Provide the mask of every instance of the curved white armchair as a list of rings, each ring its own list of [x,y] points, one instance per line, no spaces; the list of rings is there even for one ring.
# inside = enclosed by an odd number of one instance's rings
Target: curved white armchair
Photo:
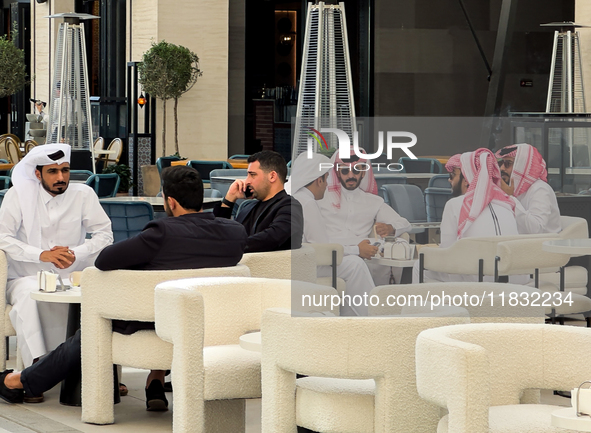
[[[344,293],[346,289],[346,284],[344,280],[336,276],[337,268],[343,261],[344,253],[344,247],[340,244],[310,244],[303,244],[314,249],[315,253],[317,267],[330,267],[332,276],[318,276],[315,283],[335,287],[339,293]]]
[[[449,248],[422,248],[419,255],[423,257],[425,270],[465,275],[495,276],[497,251],[497,245],[502,242],[517,240],[527,240],[539,246],[539,257],[548,259],[550,253],[541,253],[541,246],[544,241],[559,238],[558,234],[543,234],[541,235],[524,235],[466,238],[460,239]],[[552,255],[553,259],[560,258],[558,262],[550,262],[552,266],[557,267],[564,266],[570,258],[566,255]],[[500,271],[498,275],[518,275],[519,272],[507,274]],[[543,267],[551,267],[546,262]]]
[[[437,429],[437,433],[452,433],[569,432],[551,426],[551,414],[559,406],[531,404],[519,404],[522,393],[528,389],[570,390],[589,378],[589,360],[591,356],[591,334],[588,329],[578,327],[523,324],[469,324],[426,330],[419,335],[416,345],[416,364],[417,384],[419,395],[426,400],[448,410],[449,414],[442,418]]]
[[[250,270],[252,277],[259,278],[265,278],[286,279],[311,282],[312,283],[316,282],[316,261],[314,249],[309,246],[304,245],[298,249],[279,251],[252,253],[244,254],[240,264],[246,265]]]
[[[414,355],[416,335],[423,330],[431,327],[468,322],[468,317],[390,317],[386,318],[354,317],[292,317],[289,311],[273,309],[264,311],[262,325],[262,372],[263,378],[262,433],[296,433],[297,425],[321,432],[369,432],[434,433],[439,415],[438,408],[418,398],[415,384]],[[310,376],[296,380],[296,373]]]
[[[2,357],[2,361],[0,361],[0,367],[4,370],[6,366],[6,357],[3,355],[8,354],[7,343],[8,336],[16,336],[16,332],[13,327],[9,317],[12,306],[6,302],[6,289],[8,273],[6,256],[4,251],[0,250],[0,312],[4,312],[4,320],[0,319],[0,356]],[[17,348],[17,368],[22,369],[22,361],[20,358],[20,352]]]
[[[83,270],[81,285],[82,290],[81,321],[82,379],[82,421],[97,424],[109,424],[114,422],[113,385],[113,364],[117,364],[148,369],[169,369],[172,362],[172,346],[159,338],[154,331],[143,330],[128,336],[112,332],[111,320],[115,319],[154,322],[154,289],[157,284],[167,281],[182,278],[217,276],[242,276],[247,277],[251,274],[246,266],[238,265],[234,267],[162,271],[143,271],[121,270],[103,272],[93,267]]]
[[[163,283],[158,285],[155,292],[156,322],[156,333],[164,340],[173,344],[172,362],[174,395],[173,428],[175,432],[199,432],[238,433],[244,431],[244,410],[246,398],[260,398],[261,392],[260,353],[242,349],[238,345],[239,337],[249,331],[260,329],[262,312],[268,307],[283,307],[301,311],[298,301],[303,294],[322,296],[337,294],[333,288],[297,281],[248,278],[197,278]],[[303,311],[326,311],[326,308],[310,307]]]

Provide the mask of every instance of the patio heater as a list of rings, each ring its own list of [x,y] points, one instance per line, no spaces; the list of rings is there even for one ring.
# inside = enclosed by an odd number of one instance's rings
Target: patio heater
[[[316,152],[321,150],[321,144],[312,135],[321,128],[337,128],[343,130],[352,139],[356,129],[354,100],[344,3],[334,4],[319,2],[316,4],[308,3],[307,16],[297,110],[292,150],[292,162],[300,154],[306,151],[310,142]],[[326,147],[339,147],[334,134],[326,134]]]
[[[589,27],[571,22],[557,22],[553,23],[541,24],[542,27],[558,27],[554,34],[553,51],[546,108],[546,112],[575,113],[586,113],[585,105],[580,43],[580,38],[576,28]]]
[[[588,27],[572,22],[555,22],[540,25],[544,27],[554,27],[559,29],[554,32],[553,50],[546,109],[546,113],[586,113],[580,43],[580,37],[577,28]],[[550,131],[549,140],[549,146],[560,147],[562,166],[567,161],[567,166],[572,167],[579,164],[588,165],[590,158],[590,149],[587,128],[569,128],[563,131],[555,128]],[[563,145],[568,146],[568,156],[564,151]],[[566,167],[562,167],[563,172]]]
[[[66,143],[72,146],[72,156],[71,167],[78,169],[88,169],[96,173],[93,145],[93,136],[89,95],[86,47],[84,28],[81,24],[81,20],[95,19],[100,18],[94,15],[75,13],[61,13],[48,16],[47,18],[64,20],[60,25],[56,44],[53,80],[51,84],[51,93],[47,143]]]

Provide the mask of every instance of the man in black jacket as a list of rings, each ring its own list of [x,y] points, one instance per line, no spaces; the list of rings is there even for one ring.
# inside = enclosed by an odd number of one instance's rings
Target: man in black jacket
[[[201,213],[203,198],[203,184],[196,169],[184,166],[168,167],[162,172],[164,204],[165,209],[170,218],[151,221],[138,236],[114,244],[102,251],[95,261],[95,266],[102,270],[130,269],[141,270],[158,270],[191,269],[234,266],[241,260],[247,239],[245,228],[237,222],[217,218],[211,213]],[[28,395],[36,396],[51,388],[65,378],[70,370],[81,368],[80,335],[79,331],[35,364],[18,373],[7,370],[0,375],[0,398],[13,403],[23,403],[23,387]],[[148,377],[146,390],[147,410],[166,410],[168,405],[163,388],[165,371],[153,370]],[[128,335],[142,329],[154,329],[154,324],[147,322],[130,322],[113,320],[113,331]]]
[[[284,185],[287,175],[287,166],[284,158],[276,152],[270,151],[262,151],[250,156],[248,160],[248,174],[246,180],[236,180],[230,187],[221,205],[215,205],[214,214],[219,217],[230,218],[236,200],[253,197],[255,200],[245,203],[236,216],[235,220],[245,226],[248,236],[245,252],[257,252],[274,251],[300,248],[303,234],[303,215],[300,203],[285,192]]]

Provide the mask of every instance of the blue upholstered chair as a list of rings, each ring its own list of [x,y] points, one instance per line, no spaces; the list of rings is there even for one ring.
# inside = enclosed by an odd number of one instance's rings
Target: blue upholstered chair
[[[179,161],[180,159],[179,157],[175,156],[164,156],[166,157],[161,157],[157,159],[156,164],[158,171],[159,175],[161,175],[162,170],[165,168],[170,167],[172,162],[175,161]]]
[[[3,189],[8,189],[11,185],[11,178],[8,176],[0,176],[0,189],[5,190]]]
[[[389,184],[407,184],[407,177],[402,177],[398,175],[383,173],[378,173],[380,174],[374,172],[375,178],[379,190],[383,186]]]
[[[428,187],[445,188],[450,189],[451,185],[449,181],[449,175],[447,174],[441,174],[434,176],[429,180]]]
[[[204,198],[221,198],[223,197],[220,191],[216,189],[210,188],[208,189],[204,189]]]
[[[113,233],[115,242],[132,237],[141,232],[145,225],[150,221],[154,219],[154,214],[152,205],[146,202],[115,202],[100,200],[101,205],[111,220]]]
[[[416,185],[400,184],[389,184],[383,186],[380,191],[386,203],[395,210],[398,214],[406,219],[411,223],[427,222],[427,216],[423,194],[420,188]],[[426,230],[423,228],[414,228],[410,233],[422,233]]]
[[[240,176],[247,177],[247,169],[216,169],[209,172],[210,180],[210,187],[219,191],[222,195],[222,197],[225,197],[231,183],[229,182],[221,182],[213,180],[212,178],[217,177],[231,176],[232,177]]]
[[[398,159],[398,163],[403,165],[404,168],[402,172],[405,173],[445,173],[442,165],[437,159],[431,158],[421,158],[413,159],[406,157],[402,157]]]
[[[199,173],[204,184],[210,184],[210,172],[214,170],[221,169],[234,169],[229,162],[225,161],[210,161],[196,160],[192,160],[187,163],[187,165],[197,170]]]
[[[452,196],[452,192],[451,188],[445,188],[429,187],[424,190],[427,218],[428,222],[441,222],[443,210],[447,202]]]
[[[70,181],[77,181],[86,182],[93,174],[91,171],[85,170],[70,170]]]
[[[87,179],[85,183],[93,188],[97,194],[99,198],[115,197],[119,188],[120,180],[119,176],[115,173],[110,173],[106,174],[94,174]]]

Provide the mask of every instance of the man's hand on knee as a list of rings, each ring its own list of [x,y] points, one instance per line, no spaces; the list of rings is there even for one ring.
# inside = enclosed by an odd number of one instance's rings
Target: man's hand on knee
[[[60,269],[65,269],[69,267],[74,263],[76,259],[73,251],[71,251],[68,247],[56,246],[49,250],[43,251],[40,256],[40,261],[45,262],[49,262],[53,264]]]

